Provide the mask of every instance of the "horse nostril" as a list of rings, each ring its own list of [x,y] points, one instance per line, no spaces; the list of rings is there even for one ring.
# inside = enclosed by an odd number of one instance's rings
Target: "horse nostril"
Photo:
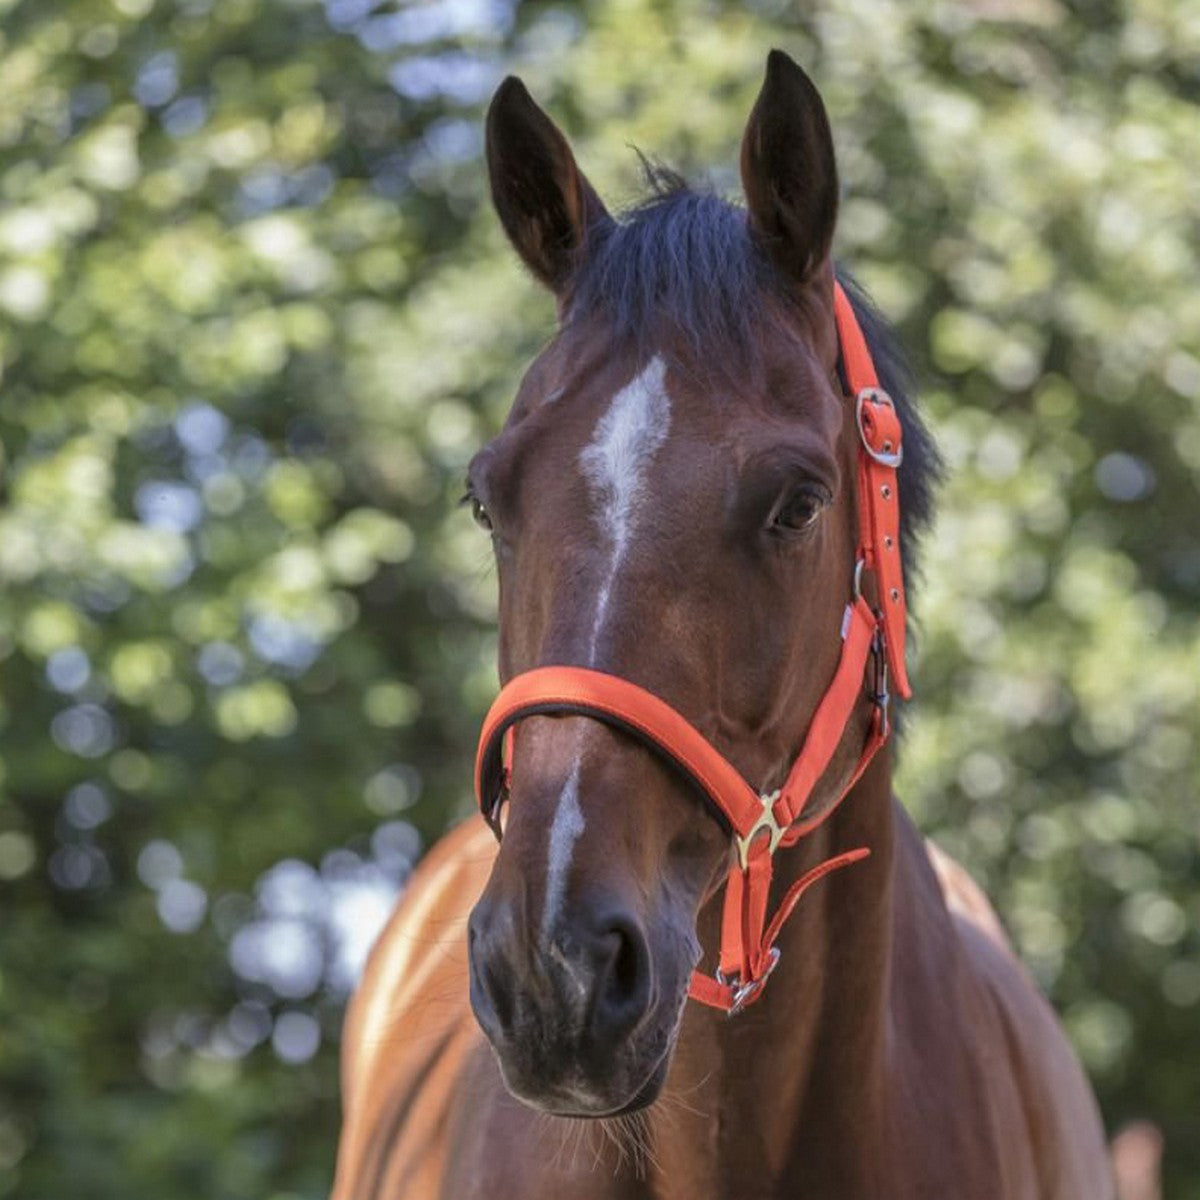
[[[639,969],[639,956],[630,937],[618,933],[621,940],[619,949],[613,964],[613,983],[618,991],[627,994],[633,991],[638,983]]]
[[[472,1007],[481,1026],[490,1038],[496,1038],[511,1025],[513,1013],[510,980],[511,973],[506,968],[502,956],[495,953],[494,938],[489,937],[489,916],[480,903],[472,913],[468,922],[468,957],[470,998]]]
[[[631,921],[619,918],[608,922],[596,939],[596,981],[591,1022],[594,1035],[609,1037],[624,1035],[641,1020],[650,1006],[651,976],[649,952],[645,938],[638,926]]]

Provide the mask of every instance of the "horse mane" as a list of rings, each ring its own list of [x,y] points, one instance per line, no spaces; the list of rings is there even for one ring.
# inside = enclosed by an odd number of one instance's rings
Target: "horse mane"
[[[786,321],[792,287],[750,235],[744,209],[707,190],[694,189],[675,171],[642,159],[649,197],[590,232],[586,251],[573,279],[566,321],[601,317],[616,342],[634,346],[639,358],[666,343],[681,343],[688,348],[687,369],[727,380],[763,378],[762,348],[769,334],[795,339]],[[901,506],[901,547],[907,588],[916,582],[917,537],[932,519],[934,490],[941,471],[940,458],[915,401],[914,379],[892,330],[851,275],[839,265],[835,270],[850,299],[875,362],[882,386],[893,398],[904,432],[904,464],[898,475]]]

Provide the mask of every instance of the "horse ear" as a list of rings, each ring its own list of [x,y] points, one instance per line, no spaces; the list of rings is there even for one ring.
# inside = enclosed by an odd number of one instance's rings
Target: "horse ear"
[[[751,231],[786,275],[799,282],[805,282],[824,263],[830,251],[837,216],[838,184],[832,139],[823,101],[808,75],[785,53],[776,49],[769,53],[764,83],[748,121],[741,146],[741,172]]]
[[[586,246],[589,232],[610,219],[602,203],[578,167],[565,136],[533,100],[520,79],[510,76],[500,85],[489,107],[486,125],[486,150],[493,204],[512,245],[537,279],[561,296]]]

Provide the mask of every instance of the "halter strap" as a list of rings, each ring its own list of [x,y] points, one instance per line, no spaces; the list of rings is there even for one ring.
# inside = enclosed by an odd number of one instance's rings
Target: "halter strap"
[[[475,762],[475,797],[498,839],[501,835],[500,811],[509,791],[512,731],[519,722],[533,715],[583,715],[613,726],[657,752],[704,795],[733,837],[733,854],[725,891],[718,970],[712,978],[694,971],[688,990],[693,999],[733,1014],[756,1000],[779,959],[778,934],[804,892],[827,874],[869,856],[867,847],[846,851],[818,864],[790,886],[769,922],[767,912],[775,851],[791,846],[829,819],[890,734],[888,682],[889,672],[902,696],[911,695],[905,664],[905,603],[899,541],[899,500],[895,473],[902,460],[902,430],[893,402],[880,387],[872,360],[849,300],[839,283],[835,283],[835,314],[844,370],[851,391],[860,439],[858,475],[858,541],[852,591],[840,624],[841,652],[835,673],[812,717],[802,747],[779,791],[760,795],[735,767],[683,716],[661,698],[623,677],[580,667],[547,665],[519,674],[503,687],[484,720]],[[862,696],[868,668],[871,724],[854,773],[831,805],[816,814],[804,811],[815,787],[831,761]],[[874,609],[861,592],[865,573],[873,574],[880,606]]]
[[[860,437],[859,470],[859,562],[876,574],[889,667],[901,696],[906,699],[912,695],[906,668],[905,642],[907,613],[901,562],[899,498],[896,473],[903,460],[902,428],[892,400],[880,386],[871,355],[850,302],[840,283],[835,282],[834,310],[844,370],[855,408],[855,417]]]

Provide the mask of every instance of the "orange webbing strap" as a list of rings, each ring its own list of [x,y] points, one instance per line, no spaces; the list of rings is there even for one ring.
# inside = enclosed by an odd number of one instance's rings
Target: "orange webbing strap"
[[[485,718],[476,758],[476,796],[486,815],[495,802],[503,782],[501,743],[504,732],[518,721],[534,715],[588,715],[628,731],[663,752],[715,802],[734,830],[751,827],[763,811],[757,795],[737,770],[686,719],[662,699],[623,678],[580,667],[546,666],[515,676],[501,691]]]
[[[840,282],[834,281],[834,312],[842,360],[847,382],[852,396],[864,388],[880,386],[870,353],[848,296]]]
[[[789,887],[755,949],[755,955],[740,967],[730,963],[728,969],[723,964],[715,977],[694,971],[689,982],[688,995],[697,1001],[733,1014],[753,1003],[761,995],[762,989],[778,961],[775,943],[784,924],[800,899],[813,885],[834,871],[869,857],[871,851],[864,847],[841,853],[814,866]],[[732,870],[726,887],[736,894],[732,902],[728,890],[723,920],[722,955],[724,959],[726,946],[737,942],[737,935],[725,929],[732,914],[747,907],[741,898],[745,884],[742,873]],[[765,911],[765,896],[770,886],[770,855],[764,852],[765,876],[755,887],[764,894],[762,906]]]
[[[876,619],[868,603],[860,594],[847,609],[843,621],[843,648],[835,675],[812,718],[803,746],[783,786],[776,808],[781,811],[781,824],[790,828],[784,838],[785,844],[792,844],[819,825],[833,809],[807,820],[802,820],[803,808],[817,782],[826,769],[842,737],[862,691],[864,675],[877,629]]]
[[[863,451],[859,456],[858,502],[860,511],[859,558],[876,574],[879,604],[883,617],[888,664],[900,695],[907,698],[912,694],[905,665],[906,605],[900,550],[900,510],[896,470],[902,460],[902,428],[892,400],[880,388],[875,367],[850,302],[840,283],[835,283],[834,308],[842,360],[853,403]]]
[[[860,697],[877,625],[869,605],[860,595],[845,611],[842,629],[843,647],[834,677],[813,716],[801,750],[774,805],[772,814],[781,833],[780,844],[791,846],[826,820],[838,807],[881,743],[877,719],[850,781],[827,808],[804,821],[803,808],[836,751]],[[793,885],[781,903],[782,918],[777,912],[768,937],[763,933],[771,883],[774,845],[760,835],[747,849],[745,870],[731,871],[725,898],[719,966],[721,977],[740,980],[744,984],[761,979],[773,966],[771,952],[781,924],[805,890],[829,871],[815,869]],[[847,865],[870,853],[863,849],[828,861],[837,866]]]

